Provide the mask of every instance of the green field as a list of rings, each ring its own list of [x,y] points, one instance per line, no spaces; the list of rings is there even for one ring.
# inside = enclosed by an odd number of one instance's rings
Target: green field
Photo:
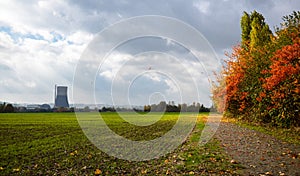
[[[0,175],[93,175],[97,174],[108,175],[141,175],[145,174],[156,175],[189,175],[210,174],[214,173],[219,174],[234,174],[239,171],[240,166],[231,164],[229,159],[223,152],[219,145],[218,141],[214,140],[202,147],[198,146],[199,137],[204,126],[203,118],[208,114],[199,114],[197,124],[192,133],[185,143],[179,146],[175,151],[157,159],[139,162],[135,161],[129,161],[115,158],[106,154],[93,145],[84,134],[81,129],[74,113],[14,113],[10,114],[0,114]],[[178,113],[168,113],[164,115],[160,121],[148,126],[135,126],[124,121],[115,113],[102,113],[104,119],[108,126],[116,133],[132,140],[147,140],[154,139],[163,135],[171,129],[178,118]],[[129,117],[142,119],[141,115],[138,116],[132,113],[123,113]],[[191,116],[192,114],[187,113],[183,116]],[[95,113],[91,116],[99,115]]]

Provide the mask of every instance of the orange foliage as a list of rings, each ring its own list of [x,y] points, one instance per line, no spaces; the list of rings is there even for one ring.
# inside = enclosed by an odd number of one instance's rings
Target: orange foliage
[[[272,92],[272,100],[280,99],[285,98],[286,95],[294,93],[299,94],[300,86],[298,82],[300,71],[300,38],[297,38],[292,45],[288,45],[279,50],[277,50],[272,58],[272,64],[269,71],[265,71],[263,72],[272,75],[265,79],[265,83],[262,85],[265,89]],[[291,91],[290,88],[294,88]]]
[[[221,79],[217,79],[219,84],[214,86],[212,91],[213,95],[213,99],[218,105],[218,110],[223,110],[230,115],[237,117],[244,117],[250,120],[276,124],[277,125],[287,127],[291,125],[300,126],[300,64],[300,18],[295,18],[299,22],[287,26],[276,32],[277,36],[271,37],[271,41],[264,43],[260,46],[253,48],[249,48],[247,42],[243,42],[243,47],[239,46],[234,46],[232,54],[227,54],[228,60],[220,75],[222,75]],[[294,21],[289,20],[287,24]]]

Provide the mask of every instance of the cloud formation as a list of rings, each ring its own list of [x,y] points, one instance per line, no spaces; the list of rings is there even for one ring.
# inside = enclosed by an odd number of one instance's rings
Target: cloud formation
[[[195,0],[187,2],[182,0],[168,1],[154,1],[149,0],[143,1],[110,0],[104,1],[89,0],[85,1],[78,0],[72,1],[35,1],[31,0],[25,2],[13,0],[0,2],[0,83],[1,101],[25,103],[51,103],[53,99],[54,84],[66,85],[70,87],[69,92],[72,92],[72,84],[75,68],[84,50],[96,35],[110,25],[122,20],[141,15],[160,15],[179,19],[198,30],[209,42],[220,58],[224,58],[224,51],[227,51],[240,40],[240,27],[239,23],[242,12],[256,10],[264,15],[271,28],[281,22],[281,17],[290,13],[294,10],[300,9],[300,4],[295,0],[284,1],[276,0],[261,1],[257,0],[250,1],[230,0]],[[115,73],[122,73],[120,79],[130,79],[137,73],[143,70],[150,71],[164,66],[163,72],[176,73],[180,72],[180,66],[184,65],[185,70],[178,74],[178,80],[187,87],[193,86],[187,80],[188,73],[194,73],[194,77],[201,78],[204,84],[202,93],[204,103],[209,104],[208,86],[207,78],[201,65],[196,65],[186,48],[167,38],[144,38],[126,42],[110,55],[110,59],[104,64],[97,77],[95,84],[96,90],[103,93],[98,102],[105,103],[111,103],[110,87]],[[154,95],[156,90],[164,93],[168,100],[176,100],[176,86],[173,82],[162,75],[158,76],[154,73],[142,75],[133,86],[130,95],[133,103],[137,104],[148,103],[149,96]],[[209,71],[213,69],[214,64],[204,59],[203,63]],[[172,55],[182,59],[178,65]],[[81,102],[86,103],[92,103],[82,97]],[[188,98],[189,103],[193,102],[194,98]],[[206,57],[204,52],[197,54]],[[165,58],[164,62],[156,58]],[[167,53],[169,55],[163,55],[159,52]],[[119,71],[120,66],[125,66]],[[130,28],[124,30],[130,32]],[[157,51],[157,53],[150,52],[148,51]]]

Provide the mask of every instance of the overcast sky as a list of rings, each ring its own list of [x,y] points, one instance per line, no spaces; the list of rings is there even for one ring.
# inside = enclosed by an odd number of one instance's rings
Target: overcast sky
[[[239,43],[240,39],[240,18],[244,10],[248,12],[255,10],[263,14],[271,29],[280,23],[283,16],[300,9],[300,3],[296,0],[244,0],[193,0],[187,1],[181,0],[163,1],[143,0],[109,0],[105,1],[97,0],[83,0],[66,1],[58,0],[40,1],[32,0],[22,1],[11,0],[0,2],[0,101],[15,103],[53,103],[54,84],[69,86],[69,101],[73,104],[73,78],[80,59],[89,43],[99,36],[99,32],[116,23],[133,17],[145,15],[155,15],[169,17],[179,20],[194,28],[207,39],[207,43],[212,47],[218,59],[225,59],[224,52],[229,51],[231,47]],[[140,105],[152,103],[156,103],[160,100],[191,103],[197,100],[209,106],[209,74],[219,68],[216,60],[211,58],[210,51],[198,51],[181,45],[181,42],[164,36],[143,36],[122,42],[112,50],[103,61],[101,66],[96,64],[97,72],[91,83],[95,89],[95,99],[97,103],[116,104],[133,104]],[[75,93],[79,95],[74,103],[94,103],[94,100],[85,97],[84,87],[80,87]],[[181,36],[185,34],[178,28],[168,30]],[[123,27],[118,32],[117,38],[127,30]],[[106,40],[98,40],[102,42],[111,42]]]

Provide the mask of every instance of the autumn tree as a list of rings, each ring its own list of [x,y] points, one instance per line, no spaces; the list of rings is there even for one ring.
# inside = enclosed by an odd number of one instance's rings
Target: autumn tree
[[[233,47],[233,52],[229,54],[224,67],[220,74],[222,79],[217,78],[217,84],[213,84],[212,97],[216,107],[223,107],[225,114],[230,116],[242,118],[251,121],[261,122],[286,127],[291,125],[300,126],[299,119],[300,100],[299,96],[300,90],[299,84],[300,66],[299,60],[300,47],[299,49],[300,33],[299,27],[300,21],[300,12],[294,12],[290,15],[283,17],[283,22],[280,28],[278,27],[273,35],[263,16],[255,11],[250,15],[245,12],[241,19],[241,44],[237,46]]]
[[[225,73],[226,93],[227,94],[226,99],[226,109],[227,113],[237,116],[243,114],[247,117],[251,116],[247,115],[256,109],[255,104],[257,103],[256,98],[257,95],[261,90],[262,85],[259,80],[262,70],[267,68],[269,64],[269,58],[267,52],[270,50],[266,49],[271,41],[272,34],[262,15],[255,11],[250,15],[245,12],[241,20],[242,38],[241,45],[234,47],[232,54],[228,54],[227,64],[223,72]]]
[[[294,12],[290,15],[283,17],[283,23],[281,23],[281,28],[277,28],[276,35],[277,33],[277,38],[273,43],[273,47],[275,50],[271,60],[272,63],[269,68],[263,71],[264,75],[266,75],[266,78],[262,79],[264,90],[258,99],[262,101],[267,99],[268,101],[264,103],[267,105],[267,111],[273,122],[277,125],[285,127],[294,126],[300,126],[300,116],[299,112],[300,106],[300,12]]]
[[[265,22],[265,20],[263,16],[259,13],[255,11],[251,14],[250,19],[251,26],[250,33],[250,48],[254,49],[253,48],[255,47],[264,45],[265,43],[270,41],[270,37],[272,34],[271,30],[270,30],[268,25]]]
[[[251,24],[250,16],[247,12],[244,12],[244,13],[241,19],[241,32],[242,30],[241,39],[242,39],[241,42],[243,46],[246,45],[247,42],[250,41]]]

